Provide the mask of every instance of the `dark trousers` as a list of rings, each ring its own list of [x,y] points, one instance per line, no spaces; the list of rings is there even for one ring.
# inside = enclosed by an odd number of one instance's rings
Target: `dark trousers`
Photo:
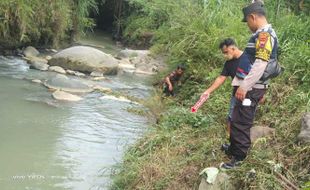
[[[247,92],[246,97],[247,98],[251,100],[251,105],[249,106],[243,106],[241,101],[237,99],[232,115],[231,129],[230,136],[230,144],[231,142],[230,151],[233,156],[240,160],[243,160],[246,156],[251,144],[250,135],[250,129],[253,125],[255,114],[258,104],[260,100],[264,95],[266,91],[266,89],[251,89],[253,90]]]

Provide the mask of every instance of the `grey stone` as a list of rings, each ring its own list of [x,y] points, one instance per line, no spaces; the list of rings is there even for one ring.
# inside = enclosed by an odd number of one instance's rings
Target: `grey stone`
[[[58,66],[50,66],[48,70],[51,71],[56,72],[62,74],[66,74],[66,71],[62,68]]]
[[[35,48],[31,46],[28,46],[23,52],[23,53],[25,56],[26,57],[36,57],[40,54],[38,50]]]
[[[84,77],[87,76],[83,73],[77,71],[67,70],[66,69],[67,74],[68,74],[80,77]]]
[[[275,134],[275,129],[263,126],[254,126],[256,127],[252,127],[250,133],[251,142],[255,142],[258,139],[264,137],[271,136]]]
[[[119,70],[122,74],[122,72],[125,73],[131,73],[131,74],[135,72],[136,69],[134,65],[129,62],[129,60],[125,60],[127,59],[123,60],[122,60],[119,65]]]
[[[100,72],[104,74],[117,74],[118,60],[113,57],[112,56],[94,48],[83,46],[76,46],[61,51],[54,55],[50,61],[49,60],[49,65],[56,66],[60,66],[63,68],[87,73],[91,73],[95,71]]]
[[[91,73],[90,76],[93,77],[102,77],[105,75],[101,72],[95,71]]]
[[[52,97],[57,100],[70,101],[78,101],[82,100],[82,98],[76,95],[75,95],[65,92],[58,90],[56,91],[52,94]]]
[[[301,130],[297,138],[298,138],[299,141],[303,143],[310,143],[310,113],[308,112],[307,114],[306,112],[302,118],[301,123]]]
[[[108,80],[107,79],[106,77],[94,77],[92,78],[91,79],[91,80],[96,81]]]
[[[43,71],[47,71],[49,67],[49,65],[47,63],[48,61],[42,58],[34,57],[29,58],[27,61],[30,65],[31,70],[32,69],[35,69]]]
[[[87,93],[92,91],[94,90],[87,85],[80,81],[76,79],[70,79],[66,76],[65,75],[57,74],[56,76],[52,78],[47,80],[44,84],[47,87],[51,89],[61,90],[63,91],[77,93]]]
[[[35,79],[31,81],[34,83],[42,84],[42,81],[38,79]]]

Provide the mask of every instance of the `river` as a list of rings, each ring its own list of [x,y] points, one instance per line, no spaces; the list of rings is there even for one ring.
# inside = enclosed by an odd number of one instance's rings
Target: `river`
[[[143,106],[128,102],[120,101],[116,99],[103,98],[103,93],[95,92],[84,95],[82,101],[73,103],[55,101],[48,90],[40,84],[33,83],[28,79],[45,79],[54,73],[31,70],[26,62],[16,57],[0,57],[0,184],[0,188],[6,190],[17,190],[21,189],[38,190],[60,190],[64,189],[83,190],[96,190],[107,189],[111,181],[110,176],[114,166],[121,161],[125,149],[144,133],[147,125],[147,118],[126,111],[130,108]],[[148,97],[150,90],[145,78],[121,75],[108,77],[109,81],[102,81],[97,83],[118,92],[141,98]]]

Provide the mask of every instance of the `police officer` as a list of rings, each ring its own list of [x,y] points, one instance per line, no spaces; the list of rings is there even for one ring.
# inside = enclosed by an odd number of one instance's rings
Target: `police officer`
[[[233,156],[230,162],[223,164],[221,168],[230,169],[240,164],[246,157],[251,144],[250,135],[250,128],[252,127],[256,109],[260,99],[264,96],[267,87],[268,81],[259,81],[263,74],[269,61],[277,58],[278,40],[274,30],[268,22],[266,18],[266,12],[264,6],[261,2],[255,2],[244,8],[243,9],[244,17],[242,21],[247,23],[248,27],[253,33],[246,47],[244,52],[248,54],[251,62],[240,62],[236,75],[232,83],[233,86],[239,86],[235,88],[236,104],[233,111],[232,118],[229,151]]]

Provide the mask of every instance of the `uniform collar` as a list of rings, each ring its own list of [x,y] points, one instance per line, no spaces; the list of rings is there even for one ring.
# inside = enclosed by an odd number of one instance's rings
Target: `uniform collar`
[[[253,36],[269,28],[271,28],[271,24],[267,24],[257,30],[254,34],[253,32]]]

